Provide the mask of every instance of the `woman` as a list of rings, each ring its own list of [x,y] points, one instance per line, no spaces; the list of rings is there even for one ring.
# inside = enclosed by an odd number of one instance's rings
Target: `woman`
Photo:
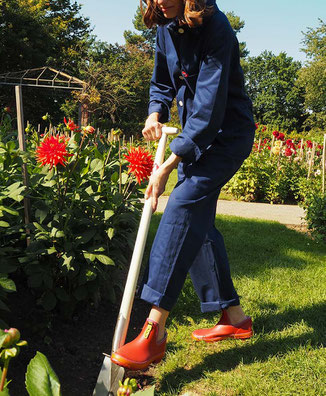
[[[176,97],[183,132],[170,143],[172,154],[151,178],[145,197],[152,196],[153,211],[157,206],[157,200],[164,190],[170,172],[178,165],[178,182],[171,195],[161,221],[152,247],[147,276],[141,292],[141,298],[152,304],[152,308],[141,333],[136,339],[117,350],[111,358],[115,363],[134,370],[147,368],[150,363],[160,361],[164,355],[166,342],[165,322],[181,290],[189,271],[196,291],[201,301],[201,312],[222,311],[222,316],[217,325],[209,329],[198,329],[192,333],[193,340],[211,342],[229,338],[248,338],[252,336],[252,320],[243,312],[231,278],[227,256],[222,236],[214,225],[216,205],[221,188],[234,174],[251,151],[255,128],[253,120],[251,103],[244,91],[243,73],[240,66],[238,41],[226,17],[217,7],[214,0],[148,0],[144,20],[147,26],[158,25],[156,45],[155,64],[150,90],[149,115],[142,133],[146,140],[159,139],[163,123],[168,121],[172,101]]]

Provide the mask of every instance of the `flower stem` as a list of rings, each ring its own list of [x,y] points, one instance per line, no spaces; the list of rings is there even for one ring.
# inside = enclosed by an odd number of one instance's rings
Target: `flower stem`
[[[10,360],[10,358],[7,358],[4,363],[4,367],[3,368],[1,381],[0,386],[0,391],[3,391],[5,382],[7,376],[8,368]]]
[[[69,173],[67,178],[63,195],[63,201],[65,197],[67,192],[68,187],[68,183],[70,179],[70,177],[75,169],[77,165],[82,146],[86,135],[86,133],[84,133],[81,140],[80,146],[79,146],[75,162]]]

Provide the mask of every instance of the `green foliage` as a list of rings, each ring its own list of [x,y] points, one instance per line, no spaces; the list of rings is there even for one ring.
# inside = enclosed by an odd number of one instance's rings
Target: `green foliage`
[[[150,396],[154,396],[155,392],[155,386],[153,386],[143,391],[139,391],[135,393],[131,394],[134,395]]]
[[[226,15],[232,27],[236,34],[240,33],[240,31],[244,28],[245,24],[244,20],[243,20],[232,11],[230,12],[226,12]],[[240,58],[245,58],[249,54],[249,50],[246,47],[246,43],[244,42],[239,42],[240,56]]]
[[[138,215],[136,185],[126,173],[126,161],[119,162],[119,144],[76,133],[70,139],[68,147],[74,154],[68,166],[50,170],[46,167],[36,166],[35,160],[32,156],[29,163],[33,219],[29,227],[31,234],[30,243],[20,260],[21,265],[27,276],[29,286],[36,291],[41,305],[47,310],[52,310],[58,305],[65,314],[71,314],[78,302],[90,299],[97,301],[102,294],[114,301],[114,290],[115,282],[112,276],[111,266],[120,266],[126,264],[129,252],[127,246],[131,247],[133,242],[132,233],[136,225],[135,221]],[[34,150],[34,143],[30,142],[30,153]]]
[[[103,296],[113,301],[115,300],[114,286],[120,286],[114,275],[114,268],[120,268],[128,262],[130,252],[133,245],[133,232],[137,223],[139,204],[138,198],[139,194],[138,187],[131,174],[127,173],[127,162],[123,156],[126,150],[122,151],[120,142],[111,141],[101,134],[87,134],[83,131],[71,135],[66,149],[72,154],[66,167],[59,165],[50,170],[48,165],[42,166],[37,163],[34,152],[42,141],[31,126],[27,143],[27,153],[20,154],[15,141],[0,142],[2,153],[0,164],[0,236],[2,244],[0,251],[1,277],[0,297],[1,307],[6,308],[4,301],[5,293],[13,290],[13,282],[10,289],[2,285],[10,282],[7,274],[16,270],[18,266],[27,279],[28,284],[39,303],[44,309],[50,311],[58,308],[65,315],[70,316],[79,302],[91,299],[96,302]],[[31,217],[28,226],[28,247],[25,246],[26,232],[22,223],[24,216],[22,200],[25,193],[31,200]],[[27,192],[22,184],[21,164],[23,160],[27,162],[30,184]],[[60,125],[57,129],[67,134]]]
[[[59,380],[56,374],[52,368],[45,355],[39,352],[37,352],[34,358],[30,362],[27,368],[26,377],[26,388],[28,392],[29,396],[60,396],[61,392],[60,388],[61,388]]]
[[[128,45],[133,45],[153,56],[155,49],[156,38],[156,34],[157,28],[155,27],[148,29],[143,21],[142,13],[140,7],[138,7],[135,14],[133,21],[134,28],[140,33],[135,33],[127,29],[124,33],[124,37]]]
[[[249,95],[253,102],[253,107],[255,119],[262,124],[275,123],[283,128],[300,130],[304,120],[303,103],[304,101],[302,89],[296,86],[296,82],[298,78],[298,73],[301,67],[300,62],[294,61],[283,52],[276,56],[270,52],[266,51],[256,57],[249,57],[246,62],[246,87]]]
[[[91,113],[91,120],[94,120],[96,126],[103,128],[121,128],[126,135],[134,134],[142,129],[142,125],[147,115],[147,111],[149,94],[149,84],[153,66],[153,60],[150,55],[137,47],[133,45],[123,46],[102,43],[94,45],[89,53],[88,62],[80,65],[81,78],[89,83],[89,88],[86,94],[76,94],[76,97],[81,99],[88,104],[89,109]],[[105,58],[105,62],[101,61]]]
[[[305,219],[307,223],[309,228],[316,239],[322,241],[320,242],[326,243],[326,195],[315,191],[315,194],[309,194],[306,198],[302,205],[306,211]]]
[[[78,64],[80,59],[85,57],[90,39],[90,25],[88,19],[83,17],[78,13],[81,7],[77,2],[70,0],[49,1],[43,0],[39,1],[33,0],[0,0],[0,56],[2,60],[0,67],[0,73],[12,72],[46,66],[52,66],[59,70],[63,70],[77,77],[79,76]],[[44,102],[56,121],[61,118],[60,106],[67,96],[67,92],[29,88],[25,88],[24,95],[25,114],[28,114],[28,119],[32,122],[40,119],[44,110]],[[13,87],[0,86],[0,104],[14,107]]]
[[[312,149],[307,147],[307,143],[303,141],[304,147],[301,153],[300,148],[301,140],[294,140],[294,149],[289,157],[284,154],[287,147],[286,142],[281,149],[278,141],[274,142],[274,149],[270,138],[261,138],[259,148],[258,137],[251,155],[245,160],[241,168],[227,184],[224,190],[240,200],[249,201],[276,203],[291,203],[304,201],[306,196],[321,190],[321,157],[320,149],[314,160],[309,177],[308,179],[309,165],[312,153]]]
[[[307,32],[304,35],[303,42],[305,46],[303,50],[310,59],[300,72],[300,77],[297,84],[305,90],[305,108],[309,115],[305,125],[313,129],[322,130],[326,129],[326,77],[325,73],[326,65],[326,23],[320,20],[320,25],[318,28],[314,29],[309,28]]]

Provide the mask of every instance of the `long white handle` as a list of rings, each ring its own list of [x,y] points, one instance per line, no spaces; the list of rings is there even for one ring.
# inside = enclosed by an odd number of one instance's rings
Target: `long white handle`
[[[125,343],[130,317],[132,307],[139,274],[144,251],[152,213],[152,198],[148,198],[145,202],[137,235],[134,249],[126,283],[118,317],[115,330],[112,346],[112,352],[114,352]],[[162,135],[160,139],[155,158],[153,173],[158,169],[156,168],[164,162],[165,149],[167,140],[167,135],[177,134],[178,130],[174,128],[163,127],[162,131]]]

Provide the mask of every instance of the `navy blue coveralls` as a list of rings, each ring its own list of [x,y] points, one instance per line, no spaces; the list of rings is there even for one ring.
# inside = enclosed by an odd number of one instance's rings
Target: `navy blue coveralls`
[[[182,133],[171,142],[170,147],[173,153],[183,158],[178,167],[178,181],[170,197],[160,223],[151,251],[148,270],[141,292],[141,298],[150,303],[170,311],[178,297],[189,271],[196,291],[201,301],[201,312],[217,311],[240,303],[232,282],[227,255],[222,235],[214,226],[217,200],[222,187],[234,174],[251,151],[255,128],[252,115],[252,105],[244,90],[244,81],[239,59],[239,43],[226,17],[217,7],[214,0],[207,0],[207,4],[214,6],[214,13],[206,18],[201,26],[194,28],[179,25],[177,20],[171,20],[166,25],[158,27],[157,34],[155,64],[150,90],[149,114],[156,112],[160,113],[160,122],[167,122],[172,101],[176,97],[182,129]]]

